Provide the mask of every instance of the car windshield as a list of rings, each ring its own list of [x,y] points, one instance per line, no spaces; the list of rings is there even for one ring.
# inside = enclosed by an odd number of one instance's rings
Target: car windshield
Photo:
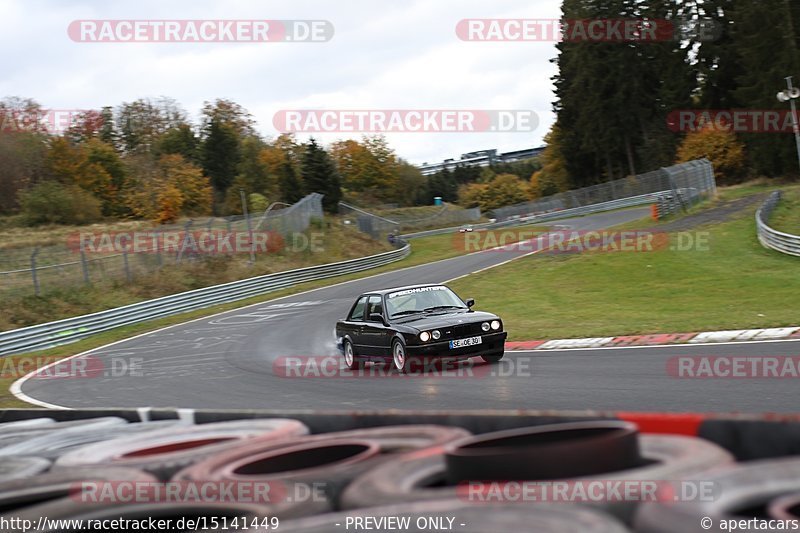
[[[389,293],[387,297],[387,309],[390,317],[426,312],[442,309],[466,309],[464,302],[449,288],[442,286],[431,286],[411,289],[406,289],[395,292]]]

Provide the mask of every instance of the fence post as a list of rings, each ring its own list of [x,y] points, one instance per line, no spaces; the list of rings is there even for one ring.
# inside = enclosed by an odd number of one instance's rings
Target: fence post
[[[126,279],[128,282],[132,282],[132,278],[129,263],[127,250],[123,249],[122,251],[123,263]]]
[[[161,237],[161,228],[157,227],[154,231],[155,237],[155,248],[157,267],[160,269],[163,265],[163,260],[162,253],[163,243]]]
[[[248,213],[248,209],[247,202],[244,189],[240,187],[239,191],[243,209],[243,213],[245,218],[250,242],[250,263],[251,265],[255,263],[254,241],[253,236],[253,232],[251,220]]]
[[[180,264],[182,257],[184,251],[189,237],[190,229],[192,225],[193,221],[189,220],[184,227],[184,233],[182,241],[181,239],[181,244],[179,249],[176,255],[175,263],[176,265]]]
[[[37,272],[36,262],[36,258],[39,252],[39,247],[36,247],[32,253],[30,259],[32,279],[34,288],[35,295],[38,296],[40,295],[40,287]]]
[[[90,285],[90,281],[88,269],[88,265],[86,257],[85,248],[83,240],[81,240],[80,245],[80,256],[82,272],[84,281],[86,285]]]

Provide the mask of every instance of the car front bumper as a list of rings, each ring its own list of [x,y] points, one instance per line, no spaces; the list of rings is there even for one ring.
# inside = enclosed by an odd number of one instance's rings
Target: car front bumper
[[[482,340],[481,344],[458,348],[450,349],[449,344],[451,339],[443,341],[429,342],[423,344],[411,345],[406,346],[406,351],[408,356],[417,357],[469,357],[494,353],[503,353],[507,332],[502,331],[500,332],[484,334],[480,335]]]

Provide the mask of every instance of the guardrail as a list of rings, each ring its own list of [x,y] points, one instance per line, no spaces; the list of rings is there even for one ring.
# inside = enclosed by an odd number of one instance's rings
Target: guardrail
[[[47,348],[69,343],[114,328],[239,300],[292,286],[303,282],[317,280],[369,269],[401,260],[410,254],[410,245],[401,241],[403,246],[395,250],[361,258],[275,273],[180,293],[95,313],[18,329],[0,333],[0,356]]]
[[[800,256],[800,236],[790,234],[778,231],[772,228],[768,224],[769,218],[781,197],[781,191],[774,191],[768,198],[756,213],[757,236],[762,246],[775,250],[782,253],[796,256]]]
[[[672,189],[633,197],[615,200],[574,208],[557,210],[552,212],[539,214],[506,220],[501,222],[472,224],[473,229],[490,229],[515,226],[525,223],[550,221],[624,208],[655,203],[674,196]],[[410,233],[399,236],[405,240],[422,237],[451,233],[458,231],[464,225]]]

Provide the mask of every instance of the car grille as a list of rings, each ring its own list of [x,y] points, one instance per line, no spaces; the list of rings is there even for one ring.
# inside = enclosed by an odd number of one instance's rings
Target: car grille
[[[442,334],[442,339],[458,339],[482,334],[481,326],[481,322],[475,322],[477,323],[465,324],[461,324],[447,327],[440,330]]]

